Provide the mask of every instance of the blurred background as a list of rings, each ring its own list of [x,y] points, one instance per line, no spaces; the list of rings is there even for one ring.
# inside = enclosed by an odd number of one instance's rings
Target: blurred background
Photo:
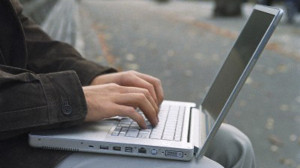
[[[253,0],[145,0],[22,0],[24,7],[24,13],[30,16],[38,23],[55,39],[67,42],[72,45],[86,58],[102,64],[115,67],[121,70],[135,70],[150,74],[161,79],[163,84],[166,99],[191,101],[201,103],[210,85],[251,12],[253,7],[257,3],[283,8],[285,12],[283,19],[272,37],[226,118],[226,122],[237,127],[250,137],[256,154],[258,168],[300,168],[300,38],[300,0],[261,0],[257,1]]]

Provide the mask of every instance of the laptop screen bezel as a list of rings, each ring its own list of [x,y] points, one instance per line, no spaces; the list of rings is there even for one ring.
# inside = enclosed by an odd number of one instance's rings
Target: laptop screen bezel
[[[240,90],[244,84],[247,78],[255,64],[259,56],[263,50],[268,41],[272,34],[275,28],[278,24],[283,14],[283,10],[281,9],[263,6],[261,5],[255,5],[255,6],[251,15],[256,11],[259,11],[264,13],[273,15],[273,18],[269,25],[260,41],[250,59],[248,63],[244,69],[243,72],[240,77],[231,93],[219,114],[217,118],[212,117],[208,117],[214,120],[214,121],[211,128],[207,133],[207,137],[205,142],[202,147],[202,149],[197,151],[196,154],[196,158],[202,157],[206,151],[210,142],[216,133],[218,129],[223,121]],[[209,113],[203,104],[199,108],[208,115],[209,115]],[[246,24],[243,29],[244,30],[246,26]]]

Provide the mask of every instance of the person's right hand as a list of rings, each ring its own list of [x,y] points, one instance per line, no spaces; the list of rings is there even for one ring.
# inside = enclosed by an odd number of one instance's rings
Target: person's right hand
[[[148,90],[142,88],[121,86],[116,84],[110,83],[112,84],[108,84],[89,86],[83,87],[83,90],[87,104],[88,111],[86,116],[85,121],[98,121],[103,119],[112,117],[117,116],[123,116],[130,117],[138,123],[141,128],[146,128],[146,123],[142,116],[134,109],[138,108],[142,110],[146,117],[153,126],[156,126],[158,122],[157,114],[158,110],[158,107]]]
[[[100,75],[96,77],[92,80],[91,85],[98,85],[111,83],[115,83],[122,86],[133,87],[143,88],[148,90],[154,100],[157,104],[159,106],[162,102],[164,98],[163,88],[162,87],[161,82],[159,79],[147,74],[142,73],[134,71],[130,70],[132,71],[127,71],[115,73],[112,73]]]

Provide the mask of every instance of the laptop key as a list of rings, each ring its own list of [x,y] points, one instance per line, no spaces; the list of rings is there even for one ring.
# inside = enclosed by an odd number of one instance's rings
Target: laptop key
[[[149,133],[150,134],[152,130],[153,129],[142,129],[141,128],[140,133]]]
[[[176,141],[180,141],[181,139],[181,135],[177,134],[176,133],[174,140]]]
[[[140,128],[136,122],[132,120],[127,118],[123,118],[119,123],[115,130],[112,132],[112,136],[122,136],[138,138],[144,138],[159,139],[181,141],[182,126],[184,115],[184,109],[181,108],[183,107],[177,106],[169,106],[167,107],[161,107],[161,112],[159,113],[159,117],[160,121],[157,126],[153,128],[149,121],[146,118],[147,129],[140,129]],[[143,115],[141,111],[139,109],[139,112]]]
[[[160,133],[153,133],[152,131],[152,134],[150,136],[151,139],[161,139],[161,137],[162,137]]]
[[[119,123],[118,126],[121,127],[129,127],[130,126],[130,122],[129,124],[125,123]]]
[[[119,136],[125,136],[128,130],[128,128],[122,128],[119,134]]]
[[[161,129],[153,129],[152,132],[152,134],[157,134],[161,136],[163,132],[163,130]]]
[[[116,131],[120,132],[120,131],[122,127],[118,126],[117,126],[114,131]]]
[[[132,127],[137,126],[138,126],[137,122],[132,122],[130,126]]]
[[[185,114],[184,108],[181,108],[181,110],[179,114],[177,123],[176,128],[175,136],[174,140],[176,141],[180,141],[181,140],[182,128],[184,117],[184,112]]]
[[[121,127],[117,126],[114,130],[111,135],[114,136],[118,136],[121,129]]]
[[[139,130],[141,128],[138,126],[132,126],[132,124],[129,128],[129,131],[131,129],[135,129]]]
[[[153,129],[153,126],[151,125],[147,125],[147,129]]]
[[[150,132],[141,132],[138,134],[138,138],[149,138]]]
[[[169,106],[167,105],[161,105],[160,107],[160,111],[167,111],[169,108]]]
[[[111,135],[114,136],[118,136],[119,135],[119,131],[113,131]]]
[[[137,129],[129,129],[126,135],[126,137],[137,137],[139,132],[139,130]]]
[[[167,140],[173,140],[174,136],[171,134],[164,134],[162,139]]]

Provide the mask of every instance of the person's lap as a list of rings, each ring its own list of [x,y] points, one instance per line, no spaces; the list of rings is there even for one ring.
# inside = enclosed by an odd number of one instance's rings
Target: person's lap
[[[214,161],[205,157],[199,161],[193,160],[189,162],[181,161],[177,161],[161,159],[157,159],[137,157],[124,156],[112,155],[101,154],[83,153],[74,153],[56,167],[57,168],[87,168],[85,167],[94,168],[104,167],[107,168],[111,167],[114,168],[116,167],[121,168],[132,168],[139,167],[148,168],[159,167],[186,168],[190,168],[199,167],[200,164],[203,168],[207,167],[208,168],[220,168],[224,167]]]
[[[251,143],[247,136],[233,126],[226,124],[222,124],[213,141],[210,145],[205,157],[199,160],[194,159],[189,162],[175,161],[159,159],[144,158],[138,157],[123,156],[113,155],[99,154],[85,153],[75,153],[71,155],[60,163],[56,168],[65,168],[70,167],[83,168],[87,167],[91,168],[100,166],[103,167],[139,167],[143,165],[142,167],[170,167],[174,168],[178,167],[197,167],[199,166],[212,168],[217,167],[223,167],[218,164],[219,163],[226,167],[236,167],[251,168],[255,167],[255,159],[254,154]]]

